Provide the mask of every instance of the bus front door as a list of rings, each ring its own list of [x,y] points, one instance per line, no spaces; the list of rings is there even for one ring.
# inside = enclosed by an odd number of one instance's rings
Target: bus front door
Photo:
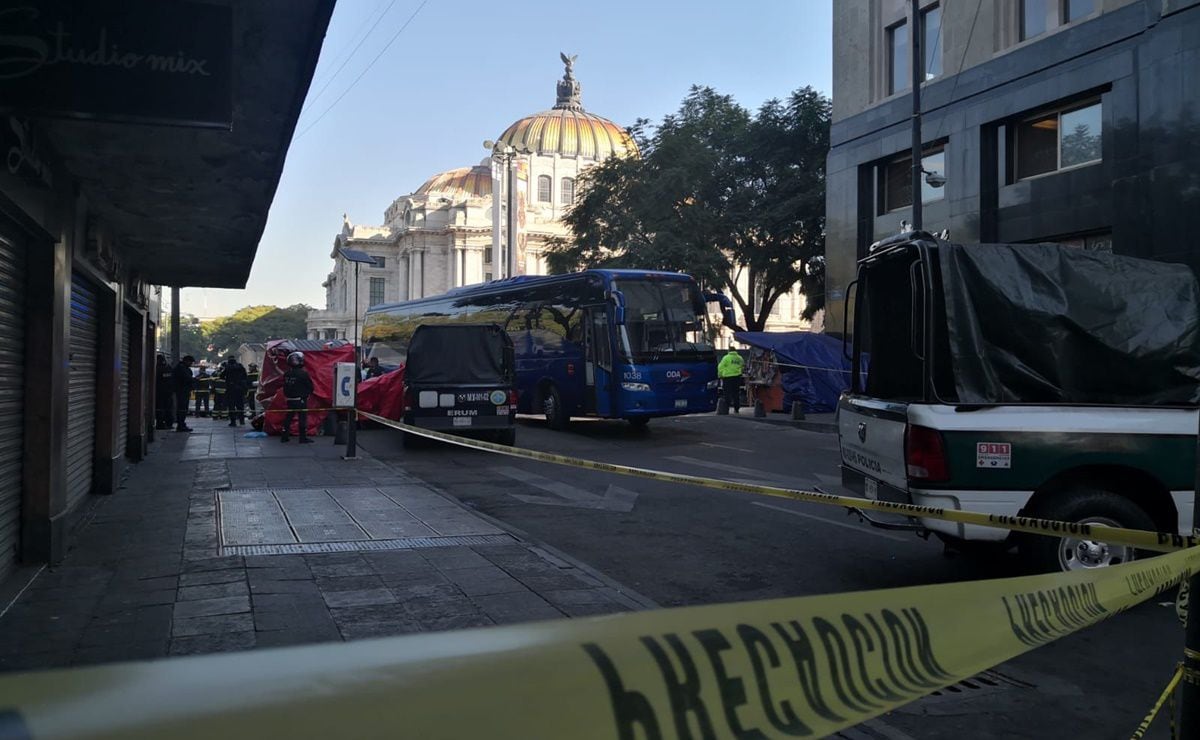
[[[613,365],[612,354],[612,340],[605,307],[597,307],[588,310],[585,368],[586,400],[587,410],[605,418],[613,415],[612,380]]]

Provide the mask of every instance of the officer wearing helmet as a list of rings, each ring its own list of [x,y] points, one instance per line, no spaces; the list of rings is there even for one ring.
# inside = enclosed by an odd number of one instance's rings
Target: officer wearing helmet
[[[304,368],[304,354],[299,351],[293,351],[287,358],[289,369],[284,375],[283,390],[288,410],[284,418],[281,441],[285,443],[290,440],[290,428],[294,416],[298,411],[299,421],[299,443],[303,444],[312,442],[307,436],[307,401],[313,390],[312,379]]]

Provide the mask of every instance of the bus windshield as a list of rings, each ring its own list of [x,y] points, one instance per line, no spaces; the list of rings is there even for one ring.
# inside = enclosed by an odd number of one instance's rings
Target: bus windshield
[[[670,360],[674,361],[706,359],[716,351],[707,336],[704,305],[694,283],[678,281],[621,279],[612,281],[614,288],[620,290],[625,299],[625,326],[619,327],[621,335],[621,354],[628,360],[635,363]]]

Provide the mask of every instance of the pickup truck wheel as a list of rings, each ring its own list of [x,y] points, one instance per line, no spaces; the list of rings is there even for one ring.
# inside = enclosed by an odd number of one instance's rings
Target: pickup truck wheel
[[[549,385],[542,394],[542,404],[548,427],[555,430],[564,430],[568,427],[569,418],[563,406],[559,392],[554,385]]]
[[[1067,572],[1120,564],[1137,559],[1140,553],[1136,548],[1095,541],[1077,536],[1067,536],[1058,538],[1029,534],[1020,536],[1019,552],[1028,567],[1035,572]],[[1101,524],[1110,526],[1154,531],[1156,527],[1150,516],[1130,500],[1111,492],[1095,489],[1077,488],[1057,495],[1029,513],[1030,516],[1084,524]]]

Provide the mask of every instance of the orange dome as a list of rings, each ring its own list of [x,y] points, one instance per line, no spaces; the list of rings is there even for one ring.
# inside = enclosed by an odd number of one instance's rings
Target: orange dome
[[[478,166],[457,168],[435,175],[429,179],[416,190],[415,195],[429,195],[433,193],[442,193],[464,198],[481,197],[490,197],[492,192],[492,177],[490,168],[483,165]]]

